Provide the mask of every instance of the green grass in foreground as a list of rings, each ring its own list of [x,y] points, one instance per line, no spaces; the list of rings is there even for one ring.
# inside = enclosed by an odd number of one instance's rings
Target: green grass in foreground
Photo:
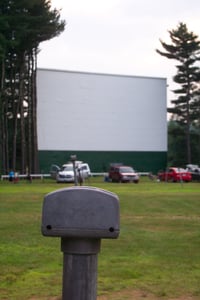
[[[150,182],[146,178],[142,178],[140,184],[116,184],[103,182],[102,178],[92,178],[86,185],[96,186],[114,192],[119,196],[121,217],[120,236],[117,240],[102,240],[101,252],[98,257],[98,294],[112,295],[114,291],[130,288],[143,290],[164,298],[185,295],[200,296],[200,212],[200,183],[191,183],[187,184]],[[62,253],[60,249],[60,239],[43,237],[40,230],[42,205],[44,194],[70,185],[59,185],[50,180],[35,181],[31,184],[21,180],[18,184],[11,184],[7,182],[0,182],[0,300],[27,300],[35,296],[41,299],[47,299],[52,296],[61,296],[62,282]]]

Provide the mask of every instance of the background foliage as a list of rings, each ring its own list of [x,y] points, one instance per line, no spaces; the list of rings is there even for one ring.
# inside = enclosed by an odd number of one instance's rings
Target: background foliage
[[[178,28],[169,31],[171,42],[170,44],[165,43],[164,41],[160,40],[162,46],[165,51],[157,50],[159,54],[169,59],[175,59],[177,72],[173,78],[174,82],[179,86],[174,90],[175,98],[170,101],[174,105],[167,110],[171,113],[171,121],[169,124],[169,164],[185,166],[187,164],[193,163],[200,164],[200,85],[200,70],[199,66],[200,56],[200,41],[198,36],[188,30],[186,24],[180,22],[177,27]]]
[[[58,35],[64,30],[65,22],[60,20],[60,15],[58,9],[51,10],[51,2],[46,0],[20,0],[16,1],[8,0],[0,1],[0,98],[0,159],[1,163],[0,168],[5,175],[11,169],[19,171],[23,174],[28,173],[34,173],[38,171],[38,157],[37,134],[37,101],[36,82],[37,54],[39,50],[39,44],[43,41],[48,40]]]

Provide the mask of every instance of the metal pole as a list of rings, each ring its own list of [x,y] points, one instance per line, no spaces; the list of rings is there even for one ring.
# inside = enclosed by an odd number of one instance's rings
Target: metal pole
[[[77,174],[76,170],[76,166],[75,162],[77,158],[76,155],[71,155],[71,160],[73,165],[74,179],[74,183],[76,187],[78,185]]]
[[[75,239],[61,238],[61,249],[64,253],[63,260],[63,281],[62,300],[97,300],[97,273],[98,257],[98,253],[100,250],[100,239]]]
[[[76,170],[75,161],[72,161],[73,165],[74,177],[74,183],[76,187],[78,184],[77,175]]]
[[[97,271],[98,253],[100,252],[101,238],[117,238],[119,234],[119,200],[117,196],[109,191],[101,190],[97,188],[79,187],[71,187],[52,192],[45,196],[43,205],[42,220],[42,225],[41,229],[44,236],[61,237],[61,250],[63,253],[63,279],[62,300],[97,300]]]

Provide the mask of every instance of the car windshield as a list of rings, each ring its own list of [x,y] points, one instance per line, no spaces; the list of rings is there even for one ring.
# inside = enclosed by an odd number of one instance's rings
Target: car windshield
[[[61,171],[73,171],[73,165],[66,165],[62,167]]]
[[[186,172],[186,170],[182,168],[174,168],[174,171],[177,173],[181,173]]]
[[[134,172],[133,168],[129,167],[120,167],[120,169],[119,169],[121,173],[134,173]]]

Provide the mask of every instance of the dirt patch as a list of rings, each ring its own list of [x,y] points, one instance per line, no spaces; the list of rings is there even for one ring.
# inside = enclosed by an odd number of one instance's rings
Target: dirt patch
[[[101,300],[130,300],[128,299],[135,300],[146,300],[144,299],[153,300],[157,300],[157,298],[156,298],[152,295],[151,294],[140,291],[134,290],[124,290],[119,292],[118,292],[111,294],[113,295],[105,296],[100,296],[96,299]]]
[[[198,300],[200,299],[199,296],[193,296],[185,295],[178,297],[169,297],[165,296],[161,297],[153,295],[153,294],[138,290],[132,290],[126,289],[128,290],[125,290],[113,293],[109,295],[105,295],[99,296],[98,295],[97,300]],[[34,297],[28,300],[62,300],[61,297],[39,298]]]
[[[160,299],[167,300],[199,300],[199,297],[192,296],[186,295],[181,296],[176,298],[177,297],[168,297],[166,296],[160,297],[153,295],[153,294],[138,290],[125,290],[118,292],[114,293],[111,295],[107,296],[103,295],[98,297],[97,300],[162,300]]]

